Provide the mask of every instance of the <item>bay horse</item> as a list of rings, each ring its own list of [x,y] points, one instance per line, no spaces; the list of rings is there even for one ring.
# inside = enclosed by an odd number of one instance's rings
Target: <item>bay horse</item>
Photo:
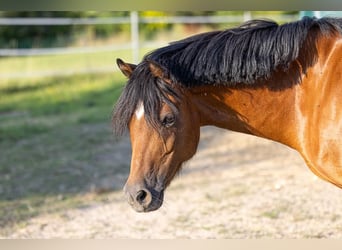
[[[188,160],[195,154],[199,140],[201,126],[212,125],[277,141],[298,151],[314,174],[342,188],[342,19],[305,17],[300,20],[280,25],[270,20],[255,20],[247,22],[235,28],[195,35],[160,48],[146,55],[137,66],[117,59],[118,66],[128,80],[114,108],[112,119],[114,132],[121,135],[128,127],[132,149],[132,156],[129,176],[124,188],[129,203],[137,212],[146,212],[158,209],[162,204],[165,190],[184,162]]]

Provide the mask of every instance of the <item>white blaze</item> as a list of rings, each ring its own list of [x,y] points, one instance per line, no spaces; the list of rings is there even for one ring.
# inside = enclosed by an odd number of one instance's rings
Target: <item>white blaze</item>
[[[137,119],[139,120],[143,117],[144,113],[144,107],[142,102],[141,101],[138,107],[135,112],[136,116]]]

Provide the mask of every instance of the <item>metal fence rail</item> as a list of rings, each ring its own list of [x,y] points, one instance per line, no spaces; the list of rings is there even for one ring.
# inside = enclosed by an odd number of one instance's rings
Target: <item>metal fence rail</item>
[[[47,55],[51,55],[70,54],[91,53],[109,51],[114,51],[130,49],[132,45],[128,44],[125,44],[127,45],[115,45],[96,47],[87,47],[65,48],[43,48],[21,49],[0,49],[0,56],[26,56]]]
[[[39,25],[43,26],[66,25],[88,25],[111,24],[127,24],[131,23],[131,17],[110,17],[102,18],[104,17],[88,18],[60,18],[56,17],[52,18],[47,18],[41,17],[39,18],[0,18],[0,25],[17,26]],[[145,17],[139,17],[138,20],[139,23],[205,23],[228,23],[241,22],[246,21],[252,18],[251,12],[246,11],[241,15],[232,15],[210,16],[167,16]],[[297,17],[297,15],[283,15],[281,16],[277,16],[277,21],[282,22],[290,21]],[[132,11],[131,14],[138,12]]]
[[[0,18],[0,25],[15,26],[26,26],[30,25],[35,26],[43,26],[66,25],[87,25],[108,24],[121,24],[130,22],[130,17],[124,17],[102,18],[56,18],[58,17],[52,18],[47,18],[41,17],[39,18]]]

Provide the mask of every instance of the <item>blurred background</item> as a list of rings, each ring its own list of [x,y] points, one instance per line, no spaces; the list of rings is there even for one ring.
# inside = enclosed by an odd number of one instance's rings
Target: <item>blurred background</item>
[[[230,28],[250,19],[269,18],[281,23],[297,20],[304,15],[323,15],[319,12],[294,12],[276,11],[272,12],[242,11],[190,12],[158,12],[152,11],[134,12],[88,12],[0,12],[0,235],[5,235],[19,227],[23,226],[28,219],[41,214],[46,214],[71,208],[85,207],[95,204],[108,202],[108,193],[121,191],[129,170],[130,148],[127,138],[121,139],[115,138],[111,131],[111,114],[113,106],[121,92],[126,80],[116,67],[115,58],[121,58],[125,61],[136,63],[149,51],[173,41],[198,33],[218,29]]]

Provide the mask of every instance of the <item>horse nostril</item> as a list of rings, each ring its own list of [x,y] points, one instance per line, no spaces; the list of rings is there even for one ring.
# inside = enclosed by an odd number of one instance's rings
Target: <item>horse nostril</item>
[[[136,198],[136,199],[139,203],[143,203],[147,195],[146,191],[142,190],[141,190],[139,191],[138,192]]]
[[[145,204],[147,205],[152,201],[150,192],[149,192],[146,190],[140,190],[139,192],[138,190],[136,197],[136,201],[140,204]]]

